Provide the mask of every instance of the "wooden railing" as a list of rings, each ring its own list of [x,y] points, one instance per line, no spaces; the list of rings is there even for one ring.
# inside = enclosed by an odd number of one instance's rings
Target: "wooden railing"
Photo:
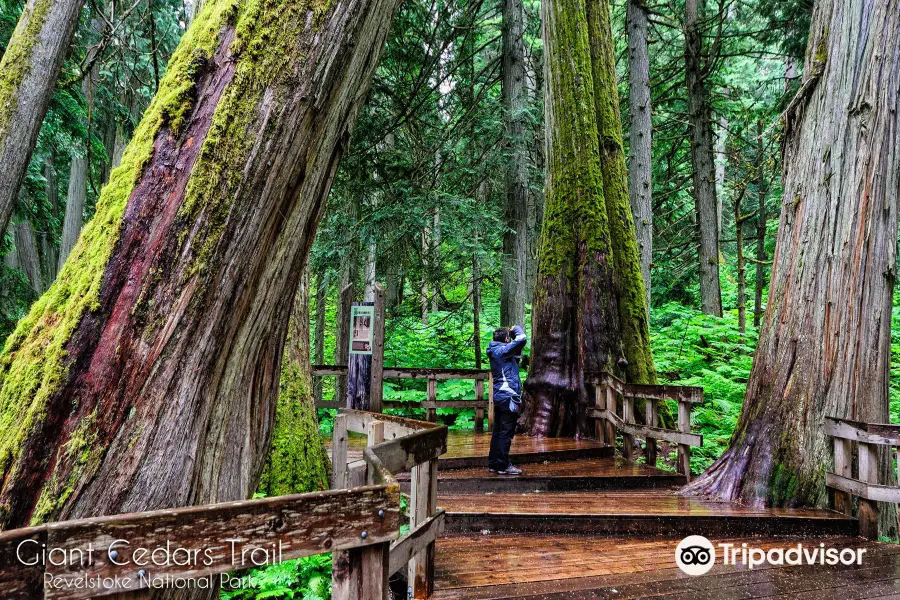
[[[391,544],[389,576],[409,564],[407,575],[413,598],[428,598],[433,594],[434,578],[434,540],[444,529],[444,511],[437,508],[438,457],[446,451],[447,428],[443,425],[392,416],[342,409],[335,419],[332,448],[333,488],[361,485],[363,475],[374,476],[371,468],[367,469],[360,462],[370,463],[373,455],[379,457],[384,468],[392,474],[410,471],[412,476],[409,506],[409,532]],[[365,461],[347,462],[349,432],[368,434],[368,445],[364,452]],[[335,556],[334,571],[339,572],[338,564],[344,557]],[[334,593],[334,600],[345,598]]]
[[[486,414],[488,421],[488,429],[492,430],[493,420],[493,413],[491,409],[492,395],[492,383],[490,370],[478,369],[448,369],[391,367],[382,369],[381,379],[427,379],[426,398],[420,403],[383,401],[382,407],[394,409],[424,408],[426,412],[426,421],[436,422],[436,409],[441,408],[471,408],[475,410],[475,427],[477,431],[483,431]],[[470,379],[474,380],[474,399],[454,400],[437,400],[437,382],[441,380],[461,380]],[[313,376],[346,376],[349,368],[339,365],[314,365],[312,369]],[[337,400],[316,402],[316,408],[338,409],[347,406],[344,402]],[[488,382],[488,398],[485,398],[485,381]],[[371,385],[380,385],[374,377]]]
[[[427,598],[433,586],[433,540],[443,527],[443,513],[436,510],[437,459],[446,449],[446,427],[424,422],[356,411],[342,411],[340,419],[350,431],[369,431],[371,440],[362,460],[347,466],[344,446],[345,481],[361,484],[347,489],[59,522],[0,533],[0,599],[78,600],[115,594],[129,595],[151,587],[207,578],[214,585],[224,573],[326,552],[334,552],[333,600],[387,600],[389,575],[409,563],[415,598]],[[413,468],[414,494],[410,534],[399,538],[400,514],[400,490],[393,475]],[[160,559],[154,561],[152,552],[158,549]]]
[[[623,440],[623,452],[625,460],[634,461],[634,437],[643,438],[646,443],[646,463],[654,467],[657,462],[656,440],[664,440],[678,445],[677,471],[690,480],[690,448],[703,446],[702,436],[690,432],[691,404],[703,402],[703,388],[666,385],[647,385],[627,383],[608,373],[602,373],[591,381],[595,387],[595,407],[589,414],[595,418],[595,435],[601,442],[615,444],[616,429],[622,432]],[[677,430],[659,428],[658,402],[667,399],[676,401],[678,406]],[[635,399],[645,399],[645,425],[637,424],[635,420]],[[622,396],[622,416],[617,413],[617,394]]]
[[[852,510],[852,496],[858,497],[858,511],[860,535],[875,539],[878,534],[878,521],[877,502],[900,503],[900,487],[885,485],[879,482],[878,446],[897,447],[900,452],[900,426],[896,425],[864,423],[850,420],[826,417],[825,422],[826,433],[833,438],[834,472],[826,472],[826,485],[829,489],[832,509],[851,516]],[[856,442],[858,457],[856,478],[852,474],[853,459],[852,453],[853,442]]]

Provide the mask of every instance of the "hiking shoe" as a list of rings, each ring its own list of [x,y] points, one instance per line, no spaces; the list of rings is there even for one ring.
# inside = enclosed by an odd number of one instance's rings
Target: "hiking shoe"
[[[523,470],[516,467],[510,464],[505,470],[488,469],[490,473],[501,475],[506,475],[517,476],[522,474]]]

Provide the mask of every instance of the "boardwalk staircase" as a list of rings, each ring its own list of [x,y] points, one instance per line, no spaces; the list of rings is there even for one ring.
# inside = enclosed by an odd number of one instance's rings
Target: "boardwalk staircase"
[[[491,476],[486,469],[488,434],[462,438],[448,437],[448,452],[439,460],[438,505],[445,510],[444,536],[437,542],[436,599],[529,598],[630,598],[639,597],[718,598],[767,596],[790,588],[777,583],[786,578],[797,591],[796,572],[787,578],[785,569],[768,569],[748,577],[748,571],[718,565],[705,577],[689,577],[676,568],[673,556],[678,540],[689,535],[702,535],[712,540],[771,547],[788,544],[805,543],[860,547],[869,543],[858,539],[858,520],[831,510],[759,509],[677,494],[689,477],[690,448],[703,444],[701,436],[690,432],[690,407],[704,398],[700,388],[629,385],[607,374],[596,378],[596,440],[515,438],[512,461],[526,471],[522,477]],[[658,427],[658,405],[668,399],[678,405],[678,428],[674,431]],[[657,468],[657,443],[662,441],[675,451],[678,472]],[[799,585],[817,589],[818,584],[841,588],[827,572],[809,572]],[[884,569],[897,569],[897,554],[875,546]],[[635,406],[644,410],[642,424],[635,423]],[[641,461],[636,455],[642,448],[635,440],[644,441]],[[852,597],[815,594],[809,597]],[[409,483],[400,475],[401,490]],[[890,578],[900,577],[900,572],[890,571]]]

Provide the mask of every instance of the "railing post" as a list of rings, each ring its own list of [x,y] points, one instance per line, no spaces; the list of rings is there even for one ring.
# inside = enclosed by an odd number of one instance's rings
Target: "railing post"
[[[493,377],[492,372],[488,375],[488,412],[487,416],[488,420],[488,431],[493,431],[494,423],[494,415],[493,392],[494,387],[493,382]]]
[[[389,569],[389,543],[381,543],[334,553],[332,576],[332,600],[387,600],[389,591],[388,585]]]
[[[410,527],[413,529],[428,520],[436,511],[438,468],[437,459],[433,459],[412,468],[410,507]],[[413,592],[413,598],[420,599],[426,599],[432,596],[434,588],[434,566],[435,546],[433,542],[409,561],[408,574],[409,585]]]
[[[677,472],[684,475],[689,482],[691,477],[690,464],[690,446],[683,444],[679,444],[677,454]],[[690,417],[691,405],[689,401],[685,400],[678,400],[678,430],[684,433],[690,433]]]
[[[373,421],[368,424],[367,429],[367,438],[368,436],[367,446],[370,447],[382,443],[384,440],[384,423],[380,421]],[[371,485],[375,484],[374,477],[375,473],[369,469],[367,465],[367,474],[366,479],[368,484]]]
[[[484,423],[485,411],[483,407],[479,406],[475,408],[475,430],[478,432],[483,432],[484,428]],[[475,399],[477,403],[484,402],[484,380],[476,377],[475,382]]]
[[[844,477],[851,478],[852,474],[851,444],[850,440],[838,437],[833,437],[834,463],[834,473]],[[851,495],[847,492],[831,488],[829,488],[832,509],[846,515],[850,515],[852,511],[852,500]]]
[[[595,385],[595,410],[602,411],[607,409],[606,403],[607,399],[605,383],[598,381]],[[594,421],[595,436],[599,443],[608,443],[606,439],[606,418],[597,418]]]
[[[623,421],[630,424],[635,422],[634,413],[634,397],[629,395],[623,394]],[[629,433],[623,432],[623,452],[624,458],[628,461],[634,461],[634,436]]]
[[[334,419],[332,443],[332,489],[344,489],[349,486],[348,467],[347,457],[348,447],[347,415],[341,414],[337,414]]]
[[[876,484],[878,476],[877,448],[873,445],[863,442],[858,442],[859,456],[858,464],[859,472],[859,480],[868,483]],[[873,539],[877,538],[878,532],[878,516],[877,503],[861,497],[857,500],[859,504],[859,532],[861,536]]]
[[[437,382],[436,377],[430,376],[427,381],[427,399],[429,403],[436,403],[437,399],[436,394]],[[426,420],[430,422],[436,422],[436,406],[433,404],[426,409]]]
[[[606,410],[613,413],[617,412],[616,393],[612,385],[607,381],[605,385],[606,393]],[[608,420],[605,422],[606,432],[606,443],[614,447],[615,447],[615,440],[616,432],[615,425]]]
[[[654,427],[658,427],[658,400],[654,399],[645,399],[645,423],[649,426]],[[657,461],[657,452],[656,439],[648,437],[646,439],[646,448],[645,452],[646,464],[655,468]]]

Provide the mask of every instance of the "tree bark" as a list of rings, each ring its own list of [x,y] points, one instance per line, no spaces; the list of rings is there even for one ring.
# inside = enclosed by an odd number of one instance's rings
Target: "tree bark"
[[[616,277],[616,287],[609,292],[618,294],[619,326],[623,354],[627,362],[625,373],[630,383],[656,384],[656,373],[650,346],[647,299],[641,267],[640,255],[627,187],[628,176],[625,158],[619,100],[616,79],[614,44],[609,3],[605,0],[586,0],[586,13],[588,22],[604,201],[608,217],[612,252]]]
[[[328,456],[319,432],[315,402],[312,393],[312,380],[310,356],[309,281],[308,268],[304,268],[293,306],[282,364],[272,440],[258,490],[269,496],[303,493],[328,488],[330,467]]]
[[[739,330],[743,340],[743,336],[746,331],[746,266],[744,254],[744,240],[743,225],[747,218],[746,216],[742,215],[742,204],[744,189],[742,192],[735,195],[734,204],[734,211],[736,242],[737,282],[737,297],[738,319]]]
[[[100,198],[98,208],[53,286],[38,300],[7,341],[0,360],[0,501],[5,529],[54,520],[248,498],[256,490],[271,438],[284,344],[296,289],[329,189],[368,89],[397,0],[355,0],[327,5],[303,1],[242,3],[209,0],[174,53],[156,96]]]
[[[765,161],[763,141],[763,129],[762,120],[757,120],[757,127],[758,149],[756,164],[756,182],[758,201],[756,224],[756,272],[754,288],[754,303],[753,324],[758,330],[762,317],[762,302],[763,292],[766,282],[766,271],[765,267],[768,257],[765,245],[766,241],[767,211],[766,203],[767,195],[765,172]]]
[[[389,260],[386,269],[386,308],[391,309],[399,305],[402,301],[402,295],[401,276],[395,260]]]
[[[541,6],[546,70],[545,123],[546,153],[545,213],[532,320],[532,363],[526,383],[526,423],[531,434],[541,436],[590,435],[590,428],[584,412],[589,401],[584,380],[585,372],[612,370],[622,350],[616,283],[608,217],[604,197],[588,27],[584,0],[547,0]]]
[[[315,302],[315,331],[313,360],[315,364],[324,364],[324,344],[326,320],[326,306],[327,280],[324,267],[317,276]],[[321,377],[315,377],[313,381],[314,400],[319,403],[322,399],[323,387],[323,382]]]
[[[88,116],[88,123],[86,123],[87,137],[84,141],[82,148],[84,156],[75,155],[71,160],[64,221],[61,237],[57,272],[61,269],[72,249],[76,244],[82,228],[90,167],[89,163],[90,131],[90,116],[93,109],[93,93],[91,87],[94,78],[98,69],[92,69],[92,73],[83,80],[82,91],[85,97]],[[96,31],[101,27],[96,20],[93,24]]]
[[[6,230],[21,185],[64,58],[82,6],[82,0],[28,0],[0,62],[0,231]]]
[[[767,309],[739,423],[729,449],[688,490],[694,493],[707,493],[755,506],[824,505],[826,498],[823,473],[828,467],[832,444],[824,432],[824,416],[888,423],[888,393],[892,296],[896,268],[897,208],[900,179],[900,4],[897,0],[875,3],[858,0],[820,0],[815,4],[802,90],[785,114],[784,194]]]
[[[522,0],[504,0],[502,7],[502,70],[501,97],[507,154],[506,159],[503,252],[501,277],[500,322],[502,326],[525,325],[525,305],[528,228],[527,218],[528,198],[528,160],[525,133],[525,99],[524,14]]]
[[[703,60],[701,17],[697,0],[685,0],[685,66],[691,147],[693,194],[695,206],[699,244],[698,248],[701,304],[701,310],[706,314],[722,316],[722,309],[719,269],[718,203],[715,182],[715,169],[710,101],[705,79],[706,75]]]
[[[526,286],[525,295],[526,303],[532,303],[537,277],[537,268],[541,231],[544,213],[544,202],[543,189],[533,186],[529,186],[528,197],[529,201],[528,210],[528,238],[526,262]],[[530,88],[532,106],[541,106],[543,102],[543,51],[537,49],[528,56],[528,75],[533,84]],[[544,170],[544,161],[543,126],[531,128],[529,143],[530,151],[533,157],[533,167],[536,172],[543,174]]]
[[[351,307],[356,298],[358,271],[358,241],[355,234],[352,230],[347,230],[348,249],[341,265],[340,276],[338,284],[338,304],[336,314],[336,328],[334,358],[336,365],[348,365],[349,355],[350,317]],[[335,382],[335,400],[342,401],[347,397],[347,376],[337,376]],[[348,218],[348,222],[355,224],[358,213],[358,202],[354,199],[350,204]]]
[[[728,122],[727,118],[724,114],[719,116],[714,137],[715,141],[715,184],[717,203],[717,234],[719,239],[722,240],[725,191],[726,173],[728,157],[726,152],[727,142]]]
[[[441,254],[441,210],[439,204],[433,211],[430,243],[431,245],[431,266],[432,286],[430,303],[431,305],[431,312],[437,312],[439,309],[439,302],[441,286],[441,280],[439,274],[442,267]]]
[[[82,228],[87,188],[87,159],[83,156],[73,156],[70,163],[68,191],[66,199],[66,205],[60,242],[57,268],[56,273],[60,272],[77,241]]]
[[[25,273],[29,284],[38,295],[44,290],[44,286],[42,277],[35,233],[29,218],[20,217],[14,227],[14,240],[19,268]]]
[[[630,158],[628,167],[629,183],[629,197],[640,255],[640,263],[646,296],[646,304],[649,310],[651,297],[651,277],[653,226],[652,191],[652,119],[650,89],[650,67],[648,41],[649,29],[647,10],[643,0],[628,0],[626,18],[626,28],[628,39],[629,109],[631,122],[630,137]]]
[[[481,339],[481,315],[483,307],[482,298],[482,272],[481,263],[477,251],[473,253],[472,262],[471,286],[473,317],[473,347],[475,368],[480,370],[483,361]],[[483,205],[487,200],[489,186],[488,181],[484,180],[479,183],[476,194],[477,205]],[[480,239],[480,232],[476,227],[475,234],[476,241],[475,246],[477,249]]]
[[[58,256],[58,246],[54,238],[53,232],[49,228],[41,234],[41,268],[44,281],[48,287],[55,278],[59,261]],[[45,161],[43,170],[45,181],[45,191],[51,214],[54,219],[58,218],[59,208],[58,180],[57,179],[54,154],[52,152]]]
[[[366,262],[364,270],[364,279],[363,302],[374,302],[375,298],[375,290],[377,259],[377,246],[374,241],[367,244],[367,253]]]

